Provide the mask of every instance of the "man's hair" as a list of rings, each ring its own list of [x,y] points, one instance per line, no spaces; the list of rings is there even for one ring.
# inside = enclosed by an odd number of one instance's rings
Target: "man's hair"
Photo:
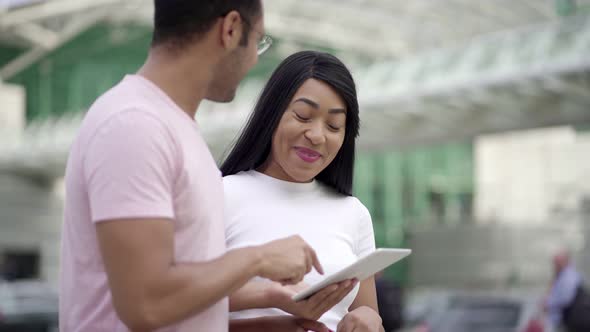
[[[272,138],[284,113],[298,89],[309,79],[318,80],[330,85],[346,104],[346,116],[345,135],[342,146],[333,161],[315,178],[343,195],[352,196],[353,174],[355,155],[355,141],[359,131],[359,108],[354,80],[346,66],[337,58],[327,53],[311,51],[303,51],[294,54],[285,59],[273,73],[264,88],[245,127],[225,160],[220,168],[224,176],[231,175],[258,168],[266,161],[271,151]]]
[[[247,45],[249,31],[254,22],[261,14],[262,7],[261,0],[154,0],[155,11],[154,20],[154,31],[152,41],[152,46],[157,46],[165,44],[174,48],[183,48],[186,44],[197,40],[205,33],[209,31],[217,20],[232,11],[237,11],[245,22],[244,27],[244,35],[241,41],[241,45]]]

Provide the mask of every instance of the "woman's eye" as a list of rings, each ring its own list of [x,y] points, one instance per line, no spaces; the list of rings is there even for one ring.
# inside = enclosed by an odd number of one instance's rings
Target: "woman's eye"
[[[342,128],[338,126],[328,125],[329,128],[334,131],[338,131]]]
[[[300,120],[305,121],[307,121],[311,119],[307,117],[305,117],[303,116],[295,112],[294,112],[296,117]]]

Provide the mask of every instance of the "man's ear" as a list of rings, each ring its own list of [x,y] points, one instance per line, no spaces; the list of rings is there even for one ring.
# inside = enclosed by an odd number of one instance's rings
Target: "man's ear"
[[[226,49],[231,51],[239,46],[242,35],[245,31],[244,26],[245,23],[241,16],[236,10],[230,12],[222,18],[221,27],[221,45]]]

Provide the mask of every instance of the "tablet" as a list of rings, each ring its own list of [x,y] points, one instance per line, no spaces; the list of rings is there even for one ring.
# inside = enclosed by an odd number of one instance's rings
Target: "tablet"
[[[380,248],[339,271],[323,278],[323,279],[310,287],[294,295],[292,299],[297,302],[308,298],[315,293],[331,284],[340,282],[344,280],[356,278],[360,282],[407,256],[411,253],[411,249],[402,249]]]

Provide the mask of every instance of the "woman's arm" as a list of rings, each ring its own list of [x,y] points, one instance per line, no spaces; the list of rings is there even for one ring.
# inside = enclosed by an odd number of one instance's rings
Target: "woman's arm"
[[[337,332],[359,331],[360,332],[384,332],[382,325],[382,321],[379,315],[378,310],[377,300],[374,277],[370,277],[360,283],[359,291],[355,299],[349,308],[349,312],[338,325]]]
[[[349,311],[352,311],[362,306],[365,306],[370,308],[377,312],[378,312],[378,308],[376,290],[374,277],[370,277],[361,282],[360,285],[359,291],[355,299],[349,308]]]
[[[279,283],[267,281],[251,281],[230,296],[230,311],[236,311],[261,308],[278,308],[295,316],[311,320],[316,320],[342,300],[355,286],[357,282],[353,280],[346,280],[339,283],[330,285],[319,291],[308,299],[298,302],[294,302],[291,297],[308,286],[302,283],[294,286],[284,286]]]
[[[268,308],[273,306],[272,299],[272,294],[273,292],[271,288],[275,287],[273,282],[259,281],[250,281],[242,287],[229,296],[229,302],[230,312],[252,309]]]

